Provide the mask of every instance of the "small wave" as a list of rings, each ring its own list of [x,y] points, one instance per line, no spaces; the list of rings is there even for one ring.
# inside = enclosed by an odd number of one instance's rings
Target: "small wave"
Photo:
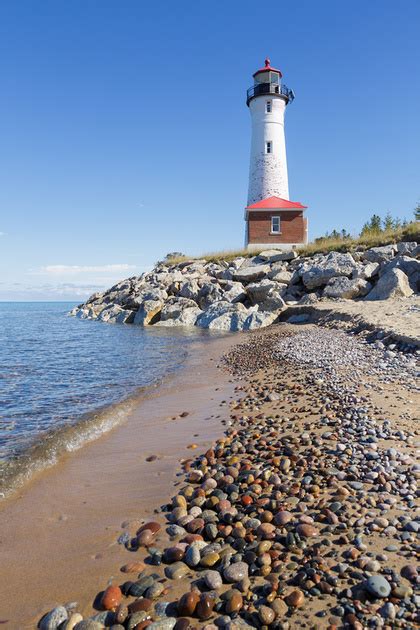
[[[133,395],[122,401],[86,414],[70,425],[63,426],[55,430],[51,430],[39,436],[37,442],[28,449],[12,459],[0,461],[0,499],[5,499],[32,479],[38,473],[53,466],[66,454],[74,452],[108,432],[123,422],[142,397],[144,398],[146,390],[157,387],[155,385],[149,388],[141,388]]]

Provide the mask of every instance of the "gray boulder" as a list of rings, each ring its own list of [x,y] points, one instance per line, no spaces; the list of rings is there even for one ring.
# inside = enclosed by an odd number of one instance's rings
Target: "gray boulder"
[[[348,253],[343,253],[331,252],[325,257],[321,257],[313,264],[308,265],[301,275],[304,284],[306,288],[311,289],[317,288],[327,284],[331,278],[339,276],[351,276],[357,267],[353,257]]]
[[[216,283],[205,283],[201,288],[198,294],[197,299],[198,304],[202,310],[207,309],[210,305],[223,299],[224,299],[224,292],[222,288]]]
[[[371,262],[376,262],[380,263],[389,260],[393,258],[397,250],[397,245],[391,244],[385,246],[375,247],[370,249],[366,251],[362,254],[362,259]]]
[[[172,320],[180,318],[183,312],[187,309],[194,308],[200,310],[197,305],[195,301],[187,298],[179,297],[170,297],[168,301],[163,304],[160,315],[160,320],[163,321],[167,320],[172,319]]]
[[[367,263],[368,264],[358,266],[356,271],[353,275],[353,277],[360,278],[367,280],[369,280],[379,273],[380,264],[375,262]]]
[[[116,323],[117,319],[120,315],[127,313],[122,307],[117,304],[109,304],[106,308],[102,309],[100,313],[98,314],[97,319],[100,321],[112,323]]]
[[[254,311],[249,314],[245,321],[243,326],[243,330],[252,330],[268,326],[275,322],[278,317],[278,313],[274,312]]]
[[[302,297],[300,299],[297,303],[300,305],[309,305],[317,303],[319,301],[319,297],[316,292],[311,292],[313,293],[308,293],[306,294]]]
[[[247,284],[253,282],[260,279],[264,277],[269,273],[270,269],[270,265],[257,265],[253,266],[248,266],[240,269],[234,273],[234,280]]]
[[[280,291],[272,290],[267,296],[258,306],[258,310],[264,312],[272,312],[277,313],[285,308],[286,304]]]
[[[259,311],[271,312],[281,310],[286,306],[282,296],[287,289],[287,285],[278,283],[271,280],[265,279],[258,283],[249,284],[246,288],[247,293],[252,304],[257,305]]]
[[[270,260],[270,262],[281,261],[291,261],[297,258],[298,258],[298,253],[294,250],[286,251],[276,250],[269,250],[273,252],[273,256]],[[259,255],[262,256],[262,254]]]
[[[276,272],[272,270],[268,275],[269,278],[277,282],[281,283],[286,284],[286,285],[290,283],[292,278],[292,273],[284,269],[283,269]]]
[[[246,287],[246,292],[252,304],[257,304],[262,301],[267,297],[270,292],[278,288],[278,283],[272,280],[264,279],[259,282],[248,284]]]
[[[131,310],[123,310],[116,316],[115,321],[115,323],[128,324],[129,324],[133,323],[135,315],[135,312]]]
[[[154,326],[161,327],[184,326],[194,326],[197,320],[198,316],[202,314],[203,311],[196,305],[193,307],[188,307],[179,312],[175,316],[175,310],[170,312],[166,311],[164,315],[165,315],[165,319],[162,319],[154,324]]]
[[[412,295],[413,291],[410,286],[407,275],[400,269],[391,269],[381,276],[373,289],[368,294],[365,298],[365,300],[382,300],[399,297],[407,297]]]
[[[397,254],[400,255],[411,255],[413,251],[417,248],[417,242],[401,242],[396,244],[397,250]]]
[[[180,287],[178,294],[180,297],[187,298],[196,302],[197,302],[200,289],[200,285],[196,279],[190,279],[183,283]]]
[[[243,257],[238,257],[234,259],[229,263],[229,267],[234,271],[236,271],[240,269],[244,264],[247,259]]]
[[[225,292],[223,296],[224,300],[235,303],[238,302],[243,302],[247,298],[247,294],[242,284],[238,282],[228,282],[225,287]]]
[[[385,264],[381,269],[379,273],[380,277],[392,269],[401,269],[406,275],[410,277],[414,274],[420,272],[420,260],[407,256],[396,256],[395,258]]]
[[[99,302],[103,300],[103,298],[104,294],[100,292],[96,292],[89,297],[85,304],[89,304],[95,302]]]
[[[143,302],[139,309],[136,313],[134,317],[133,323],[136,325],[146,326],[147,325],[151,325],[159,321],[162,308],[163,304],[160,300],[147,300]]]
[[[274,250],[268,250],[264,251],[259,254],[259,258],[264,262],[273,263],[280,261],[289,260],[289,258],[284,258],[285,253],[280,250]]]
[[[371,290],[372,285],[362,278],[358,278],[350,279],[346,277],[339,277],[335,278],[332,278],[328,283],[323,292],[323,296],[330,298],[351,299],[366,295]]]
[[[197,327],[213,330],[232,331],[232,332],[242,330],[245,322],[250,312],[243,304],[239,303],[232,304],[225,301],[221,301],[211,305],[208,309],[199,316],[196,322]]]

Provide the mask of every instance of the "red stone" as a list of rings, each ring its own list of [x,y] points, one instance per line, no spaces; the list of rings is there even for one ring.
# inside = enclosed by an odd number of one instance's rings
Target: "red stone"
[[[147,530],[151,531],[154,535],[155,534],[161,529],[161,525],[159,523],[155,522],[152,521],[145,524],[141,527],[139,529],[136,534],[139,534],[144,531]]]
[[[101,599],[101,605],[104,610],[109,610],[113,611],[119,606],[122,600],[122,592],[118,586],[109,585],[104,592]]]

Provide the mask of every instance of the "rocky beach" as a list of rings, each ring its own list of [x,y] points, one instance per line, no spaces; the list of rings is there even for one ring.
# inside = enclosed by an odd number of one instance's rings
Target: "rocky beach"
[[[71,314],[78,317],[106,322],[158,327],[197,327],[204,329],[236,332],[252,330],[268,326],[280,320],[292,307],[313,307],[345,301],[359,304],[394,299],[416,298],[420,290],[420,246],[414,241],[387,245],[368,249],[359,248],[351,252],[332,252],[310,256],[299,255],[296,251],[267,250],[250,257],[194,259],[167,260],[157,263],[151,271],[125,280],[101,293],[95,293],[84,303],[72,310]]]
[[[39,621],[40,630],[100,630],[105,627],[121,630],[155,629],[269,627],[283,629],[306,628],[321,629],[381,627],[385,629],[418,627],[417,564],[418,505],[416,481],[420,470],[416,454],[419,432],[416,416],[419,402],[417,376],[419,352],[415,344],[393,342],[380,331],[352,333],[318,326],[281,324],[241,337],[227,348],[219,363],[219,370],[232,380],[233,398],[219,401],[225,430],[203,450],[191,440],[188,455],[180,458],[174,491],[165,504],[155,506],[154,515],[144,515],[140,503],[137,518],[125,523],[118,540],[126,555],[118,576],[103,576],[103,590],[90,595],[93,608],[88,615],[71,601],[72,593]]]

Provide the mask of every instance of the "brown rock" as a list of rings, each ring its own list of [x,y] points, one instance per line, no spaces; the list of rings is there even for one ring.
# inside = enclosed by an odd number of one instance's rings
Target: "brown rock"
[[[121,589],[117,586],[110,585],[104,592],[101,599],[101,605],[104,610],[108,610],[113,611],[118,607],[122,600],[122,594]]]
[[[165,550],[164,557],[164,562],[169,563],[177,562],[178,561],[182,560],[185,554],[184,550],[179,547],[173,546],[175,547],[170,547]]]
[[[150,530],[143,530],[138,534],[137,539],[137,543],[139,547],[144,547],[148,546],[152,544],[154,535],[153,534]]]
[[[305,598],[303,592],[297,589],[293,591],[287,596],[285,600],[288,605],[292,607],[297,608],[302,606],[305,600]]]
[[[263,625],[269,625],[273,622],[275,617],[275,613],[273,609],[268,606],[262,605],[258,608],[258,612],[259,618],[260,620]]]
[[[235,613],[240,611],[242,609],[243,603],[243,599],[241,593],[238,591],[234,591],[232,595],[227,602],[225,607],[227,615],[228,614]]]
[[[209,618],[212,614],[215,603],[215,599],[209,595],[205,593],[203,593],[200,598],[200,600],[196,608],[196,614],[200,620],[205,620]]]
[[[275,526],[271,523],[263,523],[258,527],[257,531],[257,535],[264,539],[273,539],[275,536]]]
[[[151,521],[145,524],[138,530],[137,534],[139,534],[145,530],[148,530],[155,534],[161,529],[161,525],[159,523]]]
[[[193,519],[187,523],[186,528],[188,532],[193,534],[195,533],[199,533],[204,527],[205,523],[203,519],[199,518],[194,518],[196,519]]]
[[[146,612],[150,610],[153,604],[152,600],[147,598],[142,597],[129,604],[128,609],[128,610],[130,614],[141,611],[146,611]]]
[[[313,537],[317,536],[319,532],[318,532],[317,528],[312,525],[308,524],[299,524],[296,529],[297,533],[302,537],[306,538]]]
[[[274,523],[279,526],[283,526],[288,523],[293,519],[293,514],[290,512],[285,510],[277,513],[274,518]]]
[[[178,614],[182,617],[186,616],[191,617],[195,611],[200,598],[199,594],[195,591],[185,593],[178,602]]]
[[[120,570],[124,573],[139,573],[144,570],[146,565],[143,562],[139,561],[137,562],[132,562],[124,565]]]

